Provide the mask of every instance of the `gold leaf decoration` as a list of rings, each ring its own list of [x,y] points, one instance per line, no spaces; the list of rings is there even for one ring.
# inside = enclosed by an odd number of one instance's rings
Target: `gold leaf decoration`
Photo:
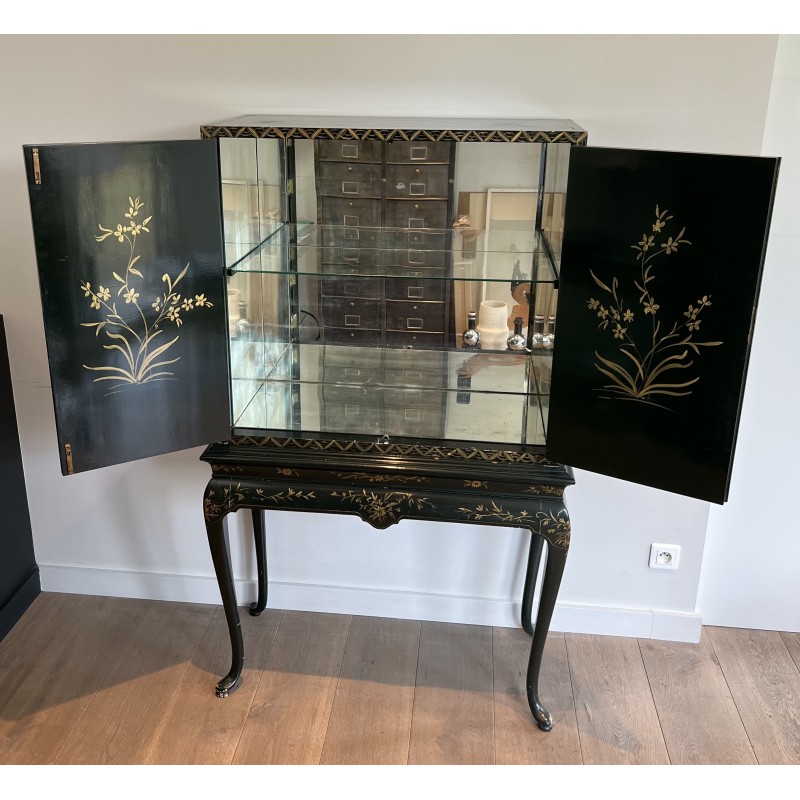
[[[111,237],[128,248],[127,261],[124,276],[113,270],[112,277],[118,283],[116,296],[122,298],[135,312],[124,317],[111,297],[110,289],[101,285],[95,290],[89,281],[82,282],[80,287],[85,297],[90,298],[90,308],[104,313],[101,322],[81,322],[81,327],[92,327],[97,338],[101,332],[115,343],[102,344],[103,349],[116,356],[117,362],[93,366],[83,365],[89,371],[101,373],[93,382],[114,381],[113,390],[153,381],[174,379],[174,371],[163,369],[178,362],[181,356],[169,357],[166,353],[179,341],[180,335],[176,335],[168,341],[156,341],[169,323],[179,328],[184,322],[182,315],[198,307],[213,307],[203,294],[183,298],[174,290],[189,270],[188,262],[174,281],[166,273],[161,280],[167,284],[167,289],[150,303],[140,302],[142,287],[132,283],[133,278],[144,280],[144,273],[135,266],[142,256],[135,252],[138,239],[143,233],[150,233],[149,223],[153,219],[152,215],[139,220],[144,204],[139,197],[130,197],[128,210],[124,215],[125,221],[110,229],[99,223],[100,235],[95,235],[96,242],[100,243]]]

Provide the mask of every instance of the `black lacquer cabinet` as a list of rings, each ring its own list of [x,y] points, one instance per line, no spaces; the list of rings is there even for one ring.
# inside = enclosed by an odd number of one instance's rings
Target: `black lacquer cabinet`
[[[586,131],[565,120],[291,119],[245,117],[201,128],[201,141],[25,146],[27,170],[62,467],[65,474],[203,444],[214,474],[204,497],[207,527],[232,637],[233,665],[217,692],[227,694],[241,674],[242,646],[222,516],[239,508],[287,508],[357,514],[379,528],[408,517],[527,527],[548,543],[548,564],[529,670],[528,693],[534,716],[544,730],[553,724],[537,696],[538,665],[570,536],[563,496],[574,466],[721,504],[727,494],[778,167],[778,159],[588,147]],[[522,617],[530,611],[541,546],[531,548]],[[253,614],[267,603],[261,517],[255,517],[261,595]],[[476,312],[480,347],[463,346],[470,311]],[[506,344],[516,323],[523,337],[520,350]]]

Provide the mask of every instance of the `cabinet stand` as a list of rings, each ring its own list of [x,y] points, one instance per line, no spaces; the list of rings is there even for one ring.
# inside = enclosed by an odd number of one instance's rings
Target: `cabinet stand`
[[[257,616],[266,608],[268,580],[263,510],[285,510],[356,515],[377,529],[385,529],[402,519],[410,519],[524,528],[532,533],[522,601],[522,626],[532,637],[526,684],[529,706],[538,727],[545,732],[553,728],[552,716],[539,699],[539,676],[543,652],[567,556],[571,528],[563,496],[565,487],[575,482],[570,469],[529,450],[510,451],[381,442],[243,437],[208,447],[201,458],[212,466],[212,475],[204,493],[204,510],[208,539],[230,635],[232,655],[231,670],[216,685],[217,696],[226,697],[236,686],[242,674],[244,648],[224,518],[231,512],[252,508],[258,579],[258,601],[250,605],[250,613]],[[548,549],[535,624],[532,619],[533,597],[545,542]]]

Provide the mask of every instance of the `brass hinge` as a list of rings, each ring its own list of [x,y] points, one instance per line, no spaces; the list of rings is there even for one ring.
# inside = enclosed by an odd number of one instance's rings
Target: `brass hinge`
[[[67,443],[64,447],[65,447],[65,451],[67,470],[68,474],[73,474],[74,470],[71,444]]]
[[[38,148],[33,148],[32,153],[33,166],[34,176],[34,181],[36,185],[41,185],[42,183],[40,165]]]

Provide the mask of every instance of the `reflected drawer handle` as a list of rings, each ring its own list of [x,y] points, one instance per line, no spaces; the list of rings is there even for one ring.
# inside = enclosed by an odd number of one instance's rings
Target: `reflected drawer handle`
[[[359,194],[360,188],[360,182],[356,181],[342,181],[342,193],[345,194],[355,195]]]
[[[405,379],[410,380],[420,381],[422,378],[422,372],[415,370],[405,370]]]
[[[360,376],[361,373],[359,368],[349,367],[345,367],[345,375],[350,376]]]
[[[410,183],[409,188],[409,194],[412,196],[424,196],[426,193],[426,183]]]
[[[348,248],[343,250],[342,259],[347,262],[358,264],[360,261],[360,252],[357,250]]]
[[[343,217],[343,225],[346,226],[354,227],[358,226],[359,222],[359,216],[350,214],[344,214]]]
[[[424,287],[408,287],[407,291],[407,295],[409,299],[423,299],[424,291]]]
[[[345,284],[344,289],[346,295],[358,295],[359,289],[359,283],[350,282]]]
[[[410,147],[410,160],[426,160],[428,157],[428,148],[425,146]]]
[[[425,218],[419,218],[413,217],[408,219],[408,223],[407,227],[412,228],[425,228]]]
[[[422,276],[422,272],[418,271],[408,271],[407,274],[408,277],[420,277]]]
[[[404,417],[406,421],[420,421],[420,413],[419,409],[404,409]]]
[[[344,158],[358,158],[359,148],[358,144],[342,144],[341,151],[341,156]]]
[[[345,404],[345,416],[360,416],[360,406],[353,404]]]
[[[360,315],[345,315],[344,320],[344,325],[350,327],[356,327],[360,325]]]
[[[409,250],[407,256],[408,263],[416,265],[419,264],[424,264],[426,261],[426,255],[425,251],[413,250]]]
[[[419,318],[407,318],[407,328],[412,330],[419,329],[423,329],[423,319]]]

